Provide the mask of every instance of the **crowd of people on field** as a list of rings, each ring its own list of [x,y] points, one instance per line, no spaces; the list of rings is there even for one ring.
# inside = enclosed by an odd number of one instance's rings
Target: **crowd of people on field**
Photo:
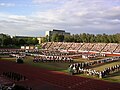
[[[100,60],[92,61],[88,62],[84,62],[78,63],[70,64],[68,70],[70,73],[71,74],[78,74],[83,73],[89,75],[96,76],[100,78],[101,78],[107,75],[111,72],[112,72],[116,71],[120,69],[120,65],[116,65],[112,67],[108,68],[107,68],[103,71],[100,72],[95,70],[90,69],[88,68],[95,65],[106,64],[104,63],[114,62],[120,60],[120,57],[110,57],[112,58],[108,58]]]
[[[26,56],[27,55],[20,53],[22,54],[18,53],[20,54],[9,54],[10,57],[22,58],[25,58]]]
[[[0,54],[16,54],[22,52],[26,51],[25,50],[19,49],[0,49]]]
[[[3,72],[2,74],[3,76],[15,81],[17,81],[26,80],[26,76],[24,76],[18,73],[12,72]]]
[[[77,68],[73,67],[72,70],[69,66],[69,70],[72,75],[75,74],[85,74],[91,76],[95,76],[101,78],[102,78],[110,74],[111,73],[112,73],[116,72],[120,70],[120,66],[118,63],[117,65],[107,68],[106,68],[102,71],[92,70],[94,69],[79,68],[81,67]]]
[[[36,56],[38,57],[34,57],[33,62],[37,63],[40,62],[73,62],[73,59],[69,57],[57,56]]]
[[[94,69],[89,69],[78,67],[69,67],[68,69],[71,75],[72,73],[72,75],[75,74],[84,74],[92,76],[96,76],[97,77],[102,78],[110,74],[111,73],[112,73],[116,72],[120,70],[120,66],[118,63],[117,65],[107,68],[106,68],[102,71],[92,70]]]
[[[68,55],[68,53],[63,53],[57,50],[58,51],[54,50],[51,50],[47,51],[49,50],[44,51],[46,50],[42,51],[42,55],[51,56],[57,56]]]
[[[112,57],[99,60],[97,60],[86,62],[75,63],[70,65],[70,67],[78,67],[83,68],[92,66],[106,63],[113,62],[120,60],[120,57],[118,56],[114,57]]]
[[[106,68],[102,71],[98,73],[100,74],[99,77],[101,78],[106,76],[110,74],[111,73],[112,73],[116,72],[120,70],[120,64],[117,64],[117,65],[107,68]]]
[[[32,88],[30,87],[26,87],[18,85],[17,86],[14,82],[12,85],[6,85],[0,84],[0,90],[32,90]]]

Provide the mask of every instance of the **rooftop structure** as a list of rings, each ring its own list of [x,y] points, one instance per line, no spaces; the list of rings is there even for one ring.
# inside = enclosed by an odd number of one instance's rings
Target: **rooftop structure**
[[[69,32],[65,32],[65,30],[60,30],[54,29],[51,31],[46,31],[45,36],[52,36],[53,34],[57,34],[66,35],[70,35],[70,33]]]

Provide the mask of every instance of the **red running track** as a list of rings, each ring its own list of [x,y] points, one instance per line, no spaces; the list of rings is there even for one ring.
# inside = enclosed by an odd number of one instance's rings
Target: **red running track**
[[[55,73],[57,72],[42,69],[35,67],[29,66],[31,65],[22,64],[18,64],[14,62],[6,61],[1,61],[0,59],[0,75],[2,72],[9,71],[19,73],[27,77],[28,80],[24,81],[16,82],[18,84],[30,87],[32,87],[32,90],[120,90],[120,84],[118,83],[112,83],[104,81],[97,80],[93,79],[87,78],[76,76],[72,76],[60,73]]]

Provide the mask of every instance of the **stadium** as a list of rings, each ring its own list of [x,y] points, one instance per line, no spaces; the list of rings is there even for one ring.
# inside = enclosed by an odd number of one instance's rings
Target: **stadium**
[[[120,85],[120,45],[119,43],[89,43],[61,42],[55,42],[51,41],[53,42],[46,42],[39,44],[41,45],[41,49],[35,48],[28,48],[28,46],[24,47],[22,45],[21,49],[1,48],[0,51],[0,79],[1,87],[0,85],[1,90],[62,90],[60,89],[67,90],[102,90],[100,89],[107,90],[118,90],[120,89],[119,85]]]
[[[120,90],[120,0],[0,0],[0,90]]]

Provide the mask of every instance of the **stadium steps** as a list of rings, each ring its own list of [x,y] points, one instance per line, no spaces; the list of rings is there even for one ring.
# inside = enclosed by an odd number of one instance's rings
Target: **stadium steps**
[[[45,50],[45,46],[48,44],[46,43],[42,43],[42,48],[44,48]]]
[[[81,43],[82,45],[76,50],[79,51],[84,44],[85,43]]]
[[[81,44],[81,47],[77,50],[81,50],[81,49],[85,44],[84,42],[82,46]]]
[[[92,47],[88,50],[91,51],[92,49],[92,48],[97,44],[93,43]]]
[[[107,42],[106,45],[102,48],[100,52],[102,52],[108,44]]]
[[[115,49],[115,50],[112,51],[115,52],[119,46],[119,43],[118,45]]]
[[[70,47],[67,48],[67,50],[69,50],[73,44],[73,42],[70,46]]]
[[[49,47],[54,43],[51,42],[49,46],[46,48],[49,49]]]

